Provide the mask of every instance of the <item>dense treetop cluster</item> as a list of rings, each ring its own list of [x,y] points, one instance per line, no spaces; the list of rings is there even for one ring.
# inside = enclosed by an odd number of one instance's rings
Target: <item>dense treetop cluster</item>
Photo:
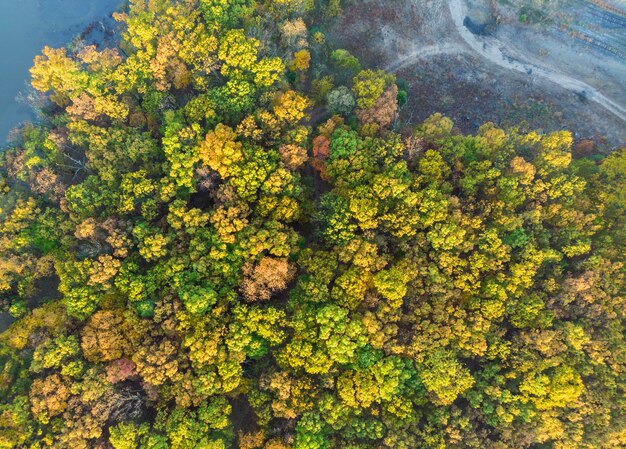
[[[346,50],[332,48],[323,32],[324,24],[342,12],[339,0],[131,0],[126,12],[115,14],[123,34],[117,49],[76,44],[68,49],[44,49],[31,70],[33,87],[48,97],[44,123],[24,127],[13,145],[0,155],[0,306],[17,320],[0,336],[0,448],[135,449],[464,449],[619,449],[626,440],[626,266],[626,149],[604,158],[572,157],[572,136],[567,132],[544,134],[483,125],[475,137],[460,134],[449,119],[437,114],[411,130],[398,124],[398,109],[408,98],[393,75],[365,68]]]

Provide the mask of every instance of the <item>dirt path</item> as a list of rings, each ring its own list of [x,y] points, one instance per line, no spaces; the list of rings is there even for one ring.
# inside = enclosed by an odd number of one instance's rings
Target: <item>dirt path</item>
[[[393,62],[385,67],[386,72],[396,72],[415,63],[416,61],[441,54],[456,54],[464,52],[464,48],[454,43],[443,43],[439,44],[426,46],[414,51],[402,58]]]
[[[518,54],[514,49],[505,47],[501,42],[493,38],[475,36],[463,25],[466,14],[465,6],[462,0],[449,0],[448,5],[453,21],[458,33],[469,47],[489,61],[503,68],[520,72],[546,79],[564,88],[583,96],[588,100],[596,102],[617,117],[626,123],[626,108],[616,103],[588,84],[557,71],[541,67],[525,55]],[[404,61],[401,65],[406,66],[410,61]],[[416,60],[420,57],[418,53],[412,60]],[[502,51],[506,49],[507,55]],[[530,62],[519,62],[525,60]]]

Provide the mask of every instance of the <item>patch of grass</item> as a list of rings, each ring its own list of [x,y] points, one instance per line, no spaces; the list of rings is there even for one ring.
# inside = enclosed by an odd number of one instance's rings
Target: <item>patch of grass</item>
[[[520,23],[537,24],[541,24],[545,25],[549,24],[553,21],[546,12],[541,9],[533,7],[528,5],[525,5],[520,8],[518,16]]]
[[[455,104],[455,99],[453,96],[447,95],[445,95],[441,97],[440,101],[441,107],[446,108],[448,108]]]
[[[511,106],[504,121],[508,126],[517,126],[524,131],[529,131],[538,127],[543,123],[547,124],[551,123],[554,119],[551,109],[547,104],[539,100],[530,98],[528,99],[518,99],[512,102]]]

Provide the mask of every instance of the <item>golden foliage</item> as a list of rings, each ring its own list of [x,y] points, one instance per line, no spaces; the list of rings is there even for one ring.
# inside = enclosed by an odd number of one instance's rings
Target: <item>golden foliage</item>
[[[85,358],[90,361],[99,362],[116,360],[121,358],[125,354],[130,352],[130,344],[125,334],[125,329],[126,325],[121,311],[97,311],[89,320],[83,330],[81,344]]]
[[[249,301],[264,300],[269,299],[272,295],[285,289],[288,283],[293,277],[295,270],[287,260],[282,258],[278,259],[270,257],[263,257],[257,264],[247,263],[243,270],[244,276],[241,288],[243,294]]]
[[[60,414],[67,408],[67,401],[70,396],[70,391],[63,381],[62,377],[57,374],[53,374],[45,378],[34,380],[30,390],[31,409],[34,416],[42,423],[47,424],[51,418]]]
[[[230,173],[230,167],[239,161],[243,158],[242,144],[236,141],[236,135],[231,128],[222,124],[218,124],[215,129],[207,134],[205,139],[201,144],[199,150],[200,159],[204,165],[208,166],[219,173],[222,178],[227,178]]]

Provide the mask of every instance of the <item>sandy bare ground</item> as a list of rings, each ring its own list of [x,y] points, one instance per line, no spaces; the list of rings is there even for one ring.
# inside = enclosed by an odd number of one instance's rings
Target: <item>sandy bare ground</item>
[[[496,39],[488,37],[479,37],[470,32],[464,24],[464,20],[467,15],[467,8],[462,0],[449,0],[448,4],[451,16],[457,31],[468,46],[482,57],[495,64],[506,69],[513,70],[533,76],[541,77],[573,92],[583,95],[588,99],[597,103],[626,123],[626,108],[607,97],[595,88],[584,82],[567,75],[555,69],[541,67],[526,54],[522,54],[517,50],[507,46]],[[445,44],[440,52],[447,51]]]

